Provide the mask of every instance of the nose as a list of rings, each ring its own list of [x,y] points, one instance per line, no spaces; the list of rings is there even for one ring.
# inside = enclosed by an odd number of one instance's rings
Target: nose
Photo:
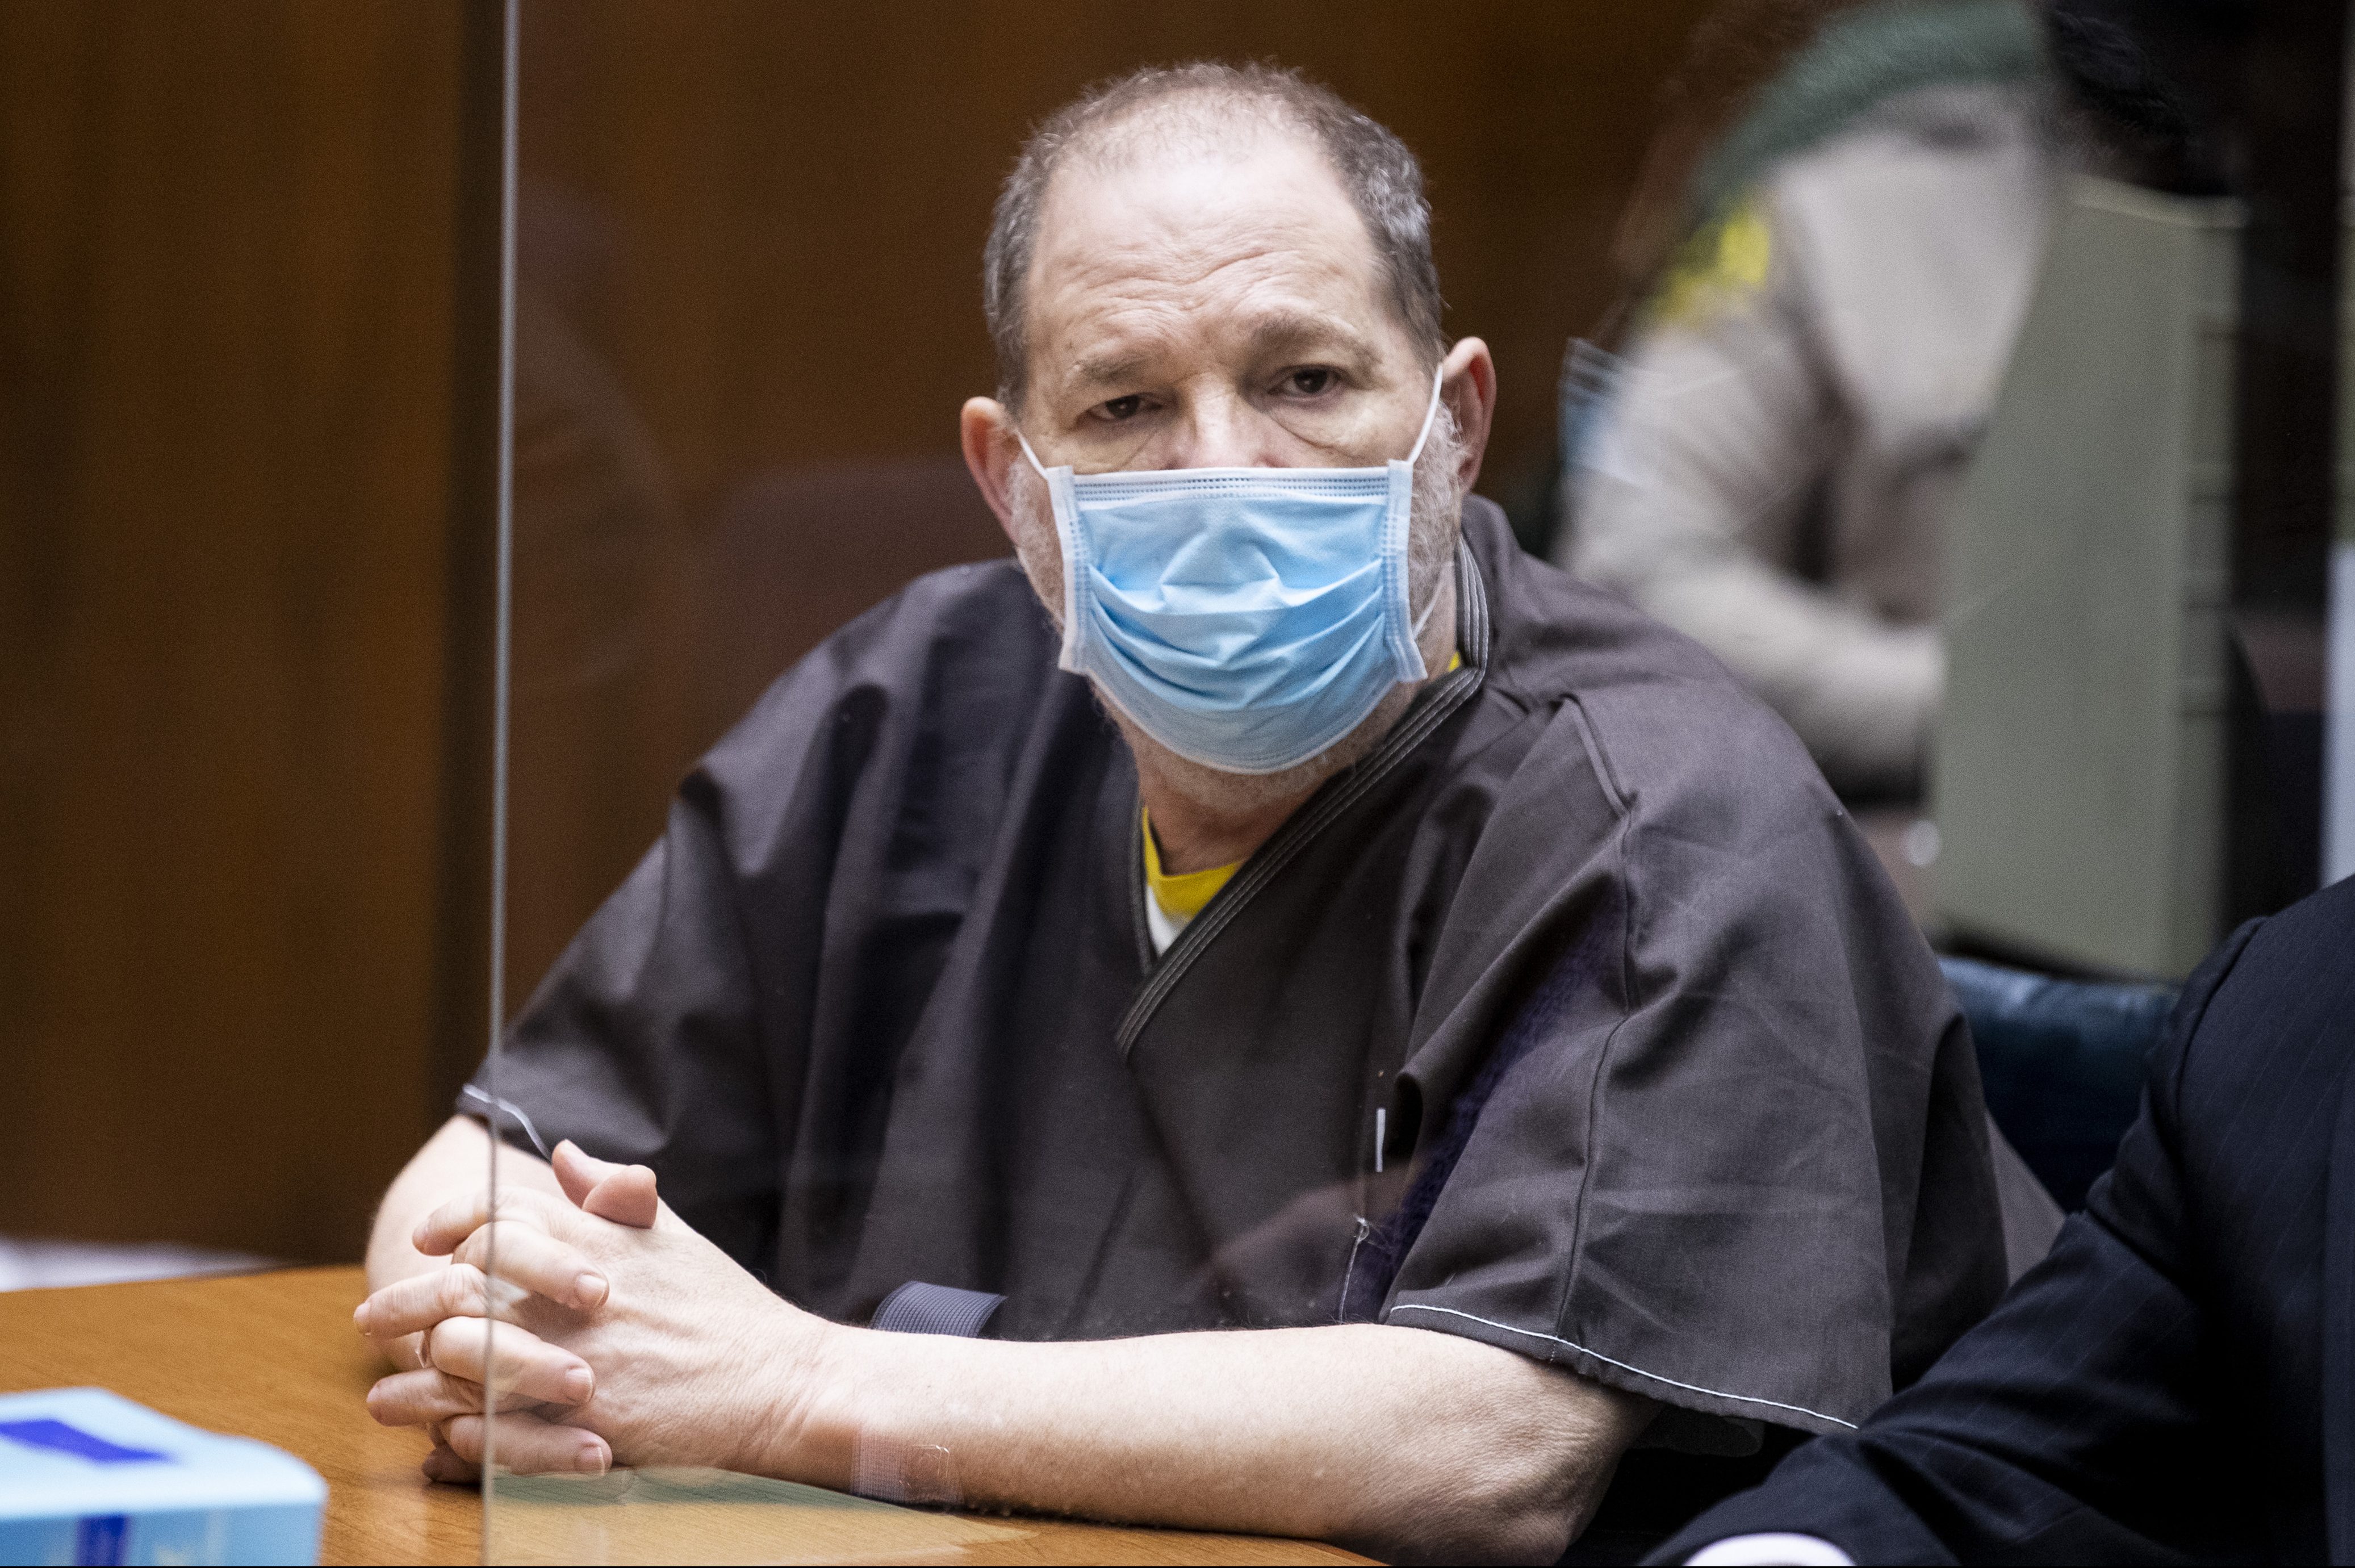
[[[1163,456],[1162,465],[1169,469],[1198,468],[1289,466],[1294,460],[1284,455],[1282,428],[1230,382],[1206,380],[1188,388],[1184,418],[1173,428],[1174,448]]]

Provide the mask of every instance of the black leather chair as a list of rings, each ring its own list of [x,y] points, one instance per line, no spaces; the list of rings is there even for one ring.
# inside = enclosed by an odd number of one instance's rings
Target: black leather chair
[[[2062,980],[1971,959],[1948,957],[1940,961],[1972,1029],[1989,1113],[2005,1136],[2064,1211],[2082,1208],[2089,1186],[2114,1160],[2119,1141],[2138,1110],[2144,1063],[2177,998],[2175,987]]]

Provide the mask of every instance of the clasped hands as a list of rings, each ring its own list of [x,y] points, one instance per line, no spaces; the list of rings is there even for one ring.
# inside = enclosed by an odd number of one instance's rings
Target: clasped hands
[[[432,1480],[465,1481],[480,1474],[488,1401],[497,1401],[496,1462],[519,1473],[602,1474],[615,1463],[697,1465],[788,1474],[830,1325],[782,1301],[659,1201],[652,1170],[599,1161],[566,1142],[551,1162],[565,1198],[526,1187],[501,1190],[495,1217],[485,1191],[442,1205],[417,1226],[412,1244],[450,1263],[384,1286],[357,1307],[354,1320],[401,1369],[379,1380],[367,1395],[370,1414],[384,1424],[421,1426],[434,1440],[423,1470]],[[486,1363],[486,1325],[496,1317],[495,1365]]]

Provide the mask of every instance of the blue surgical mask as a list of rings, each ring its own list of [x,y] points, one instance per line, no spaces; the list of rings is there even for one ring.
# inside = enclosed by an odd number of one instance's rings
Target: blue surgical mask
[[[1357,729],[1395,684],[1426,677],[1409,599],[1408,544],[1413,471],[1439,405],[1436,376],[1431,408],[1409,457],[1370,468],[1224,468],[1076,475],[1069,465],[1045,469],[1024,439],[1023,451],[1048,483],[1061,549],[1064,585],[1060,668],[1087,676],[1129,718],[1172,752],[1219,771],[1244,774],[1275,773],[1316,756]]]

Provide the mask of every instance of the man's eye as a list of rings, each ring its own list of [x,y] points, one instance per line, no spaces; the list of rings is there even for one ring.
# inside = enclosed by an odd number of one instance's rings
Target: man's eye
[[[1099,406],[1097,411],[1100,417],[1112,421],[1126,421],[1141,411],[1143,400],[1142,395],[1133,394],[1106,401]]]
[[[1286,389],[1296,396],[1315,397],[1331,389],[1336,379],[1335,372],[1328,368],[1312,367],[1294,370],[1289,374],[1286,383]]]

